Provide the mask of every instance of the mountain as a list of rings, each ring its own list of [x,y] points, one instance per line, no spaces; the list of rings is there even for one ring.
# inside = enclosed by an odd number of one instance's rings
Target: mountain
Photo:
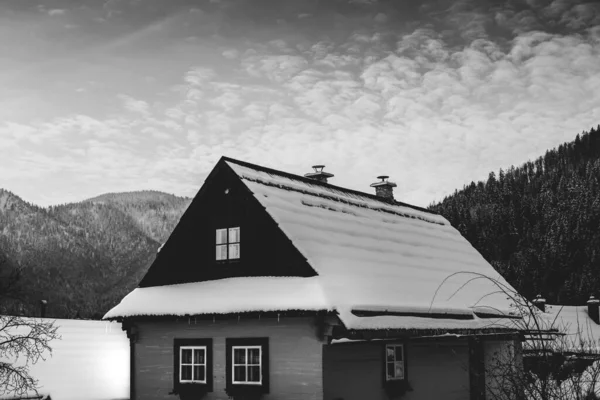
[[[508,170],[500,170],[498,174],[491,172],[486,181],[473,182],[428,208],[445,216],[502,275],[521,293],[530,298],[540,293],[550,303],[582,305],[591,295],[600,296],[600,126],[576,136],[575,140],[548,151],[534,161],[529,161],[518,167],[511,166]]]
[[[153,259],[159,246],[166,240],[191,200],[159,192],[152,191],[107,194],[80,202],[50,207],[46,209],[30,204],[8,191],[0,189],[0,259],[0,277],[16,265],[23,268],[19,285],[25,301],[21,310],[4,310],[10,312],[21,312],[31,315],[39,315],[39,302],[42,298],[48,301],[48,315],[55,317],[73,317],[78,314],[83,317],[97,317],[105,312],[136,286]]]

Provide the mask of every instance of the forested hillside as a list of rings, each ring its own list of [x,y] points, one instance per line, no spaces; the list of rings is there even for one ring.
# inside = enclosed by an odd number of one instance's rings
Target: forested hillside
[[[600,126],[548,152],[542,157],[519,166],[491,173],[485,182],[474,182],[429,208],[446,217],[504,277],[522,293],[530,298],[540,293],[553,303],[583,304],[591,294],[600,296]],[[154,258],[158,247],[167,239],[191,200],[154,191],[107,194],[82,202],[42,208],[26,202],[10,192],[0,189],[0,291],[4,294],[10,271],[19,266],[24,269],[16,292],[24,302],[3,299],[0,312],[20,312],[30,315],[39,315],[39,300],[48,300],[48,315],[55,317],[99,317],[136,286]]]
[[[16,265],[23,267],[18,291],[23,298],[23,312],[30,315],[39,315],[39,300],[48,300],[48,315],[56,317],[99,317],[137,285],[155,255],[158,248],[168,237],[191,200],[158,192],[138,192],[103,195],[83,202],[54,206],[44,209],[28,203],[10,192],[0,189],[0,276],[5,276]],[[4,303],[10,312],[15,312],[13,303]]]
[[[502,275],[523,294],[530,298],[540,292],[550,303],[571,304],[583,304],[591,294],[600,295],[600,126],[577,136],[573,142],[567,143],[547,152],[544,156],[517,167],[490,173],[486,182],[474,182],[429,208],[445,216]]]

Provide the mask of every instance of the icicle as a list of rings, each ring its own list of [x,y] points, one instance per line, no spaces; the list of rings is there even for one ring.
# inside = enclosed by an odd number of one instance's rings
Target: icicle
[[[195,326],[197,323],[196,317],[194,318]]]
[[[188,325],[191,325],[191,320],[189,316],[188,319]]]
[[[215,316],[213,313],[213,324],[215,324]]]
[[[238,324],[240,320],[240,315],[238,315]]]
[[[277,316],[277,320],[279,323],[280,319],[280,315],[278,312]]]

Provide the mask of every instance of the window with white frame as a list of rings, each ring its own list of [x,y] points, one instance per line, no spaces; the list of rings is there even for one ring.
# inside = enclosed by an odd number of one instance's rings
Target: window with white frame
[[[240,227],[230,227],[232,228],[216,229],[216,260],[232,260],[240,258]]]
[[[392,381],[403,380],[405,377],[404,348],[404,345],[400,344],[387,344],[385,353],[386,361],[385,359],[386,367],[386,381]]]
[[[180,350],[179,381],[181,383],[206,383],[206,346],[182,346],[178,349]]]
[[[232,361],[231,365],[232,369],[232,384],[254,384],[258,385],[262,384],[262,350],[261,346],[232,346]]]

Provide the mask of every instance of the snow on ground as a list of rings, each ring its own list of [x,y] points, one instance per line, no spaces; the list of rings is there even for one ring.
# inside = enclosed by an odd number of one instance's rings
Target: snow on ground
[[[50,342],[52,354],[45,354],[45,361],[40,359],[37,363],[30,366],[30,374],[40,382],[39,393],[49,395],[54,400],[112,400],[129,398],[129,370],[130,372],[129,342],[119,323],[114,322],[58,319],[42,319],[47,322],[55,321],[61,339]],[[23,360],[17,360],[17,364],[22,366]],[[2,360],[12,362],[15,360]]]

